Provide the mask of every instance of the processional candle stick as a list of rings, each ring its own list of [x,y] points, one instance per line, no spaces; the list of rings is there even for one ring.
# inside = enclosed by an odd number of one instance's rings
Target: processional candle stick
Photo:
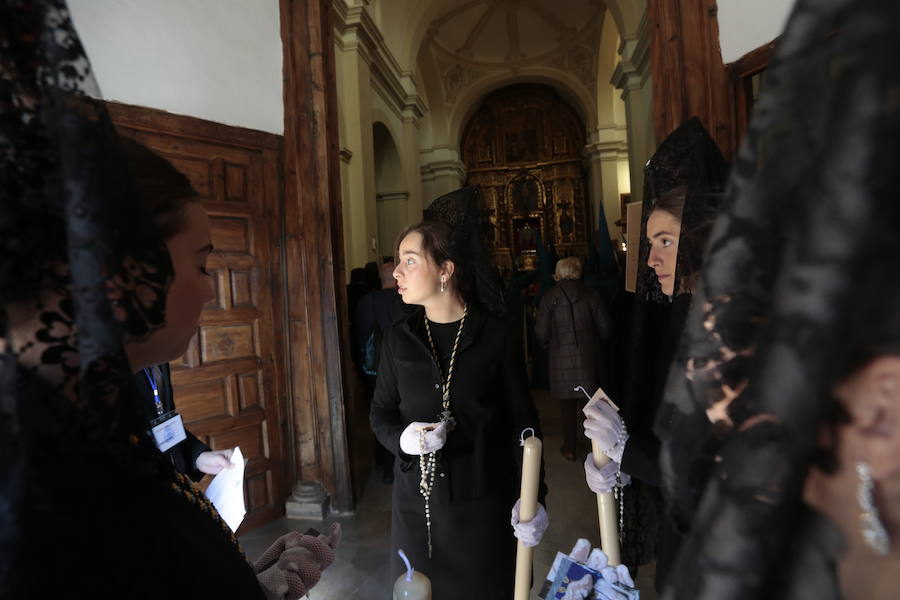
[[[526,522],[532,520],[537,512],[537,500],[541,466],[542,443],[540,439],[533,435],[533,428],[531,437],[524,439],[525,431],[529,431],[530,428],[522,432],[523,457],[519,509],[519,522]],[[524,546],[519,540],[517,550],[514,600],[528,600],[531,587],[533,555],[533,548]]]
[[[601,543],[601,548],[608,558],[608,564],[614,566],[621,564],[619,540],[617,521],[617,511],[615,495],[611,492],[597,494],[598,513]],[[599,468],[609,463],[610,459],[599,446],[597,441],[591,440],[594,465]],[[609,402],[614,408],[618,409],[608,398],[601,388],[598,388],[588,404],[599,402]],[[576,390],[580,389],[584,392],[580,385]]]

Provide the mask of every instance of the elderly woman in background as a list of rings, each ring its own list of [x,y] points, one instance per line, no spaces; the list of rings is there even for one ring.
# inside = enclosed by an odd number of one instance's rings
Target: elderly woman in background
[[[577,448],[576,437],[578,411],[583,402],[583,396],[574,389],[580,385],[591,393],[601,384],[604,375],[602,367],[603,343],[609,337],[610,321],[599,292],[585,288],[580,281],[582,271],[580,260],[576,257],[568,257],[557,262],[554,279],[559,283],[542,298],[538,313],[536,327],[537,340],[549,350],[550,390],[554,398],[559,401],[563,435],[562,455],[569,461],[575,460]]]

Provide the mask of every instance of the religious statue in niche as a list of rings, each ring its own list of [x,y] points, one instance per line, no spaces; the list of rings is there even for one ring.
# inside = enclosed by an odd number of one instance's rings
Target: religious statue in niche
[[[540,210],[541,206],[540,189],[540,184],[535,178],[526,174],[518,177],[510,183],[510,204],[515,214],[531,213]]]
[[[535,217],[524,219],[515,219],[513,224],[514,230],[513,240],[514,244],[513,252],[516,259],[519,264],[519,268],[525,270],[531,270],[537,268],[537,244],[541,229],[541,223],[540,218]]]
[[[562,210],[559,217],[559,227],[561,235],[561,241],[566,242],[570,242],[574,241],[574,221],[569,210]]]

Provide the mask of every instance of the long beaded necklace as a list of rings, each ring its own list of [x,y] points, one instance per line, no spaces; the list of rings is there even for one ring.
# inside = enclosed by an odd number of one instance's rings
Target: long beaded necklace
[[[436,452],[425,453],[425,440],[426,430],[422,429],[419,436],[420,454],[419,458],[420,466],[420,492],[424,500],[427,535],[428,557],[432,557],[432,539],[430,505],[430,498],[434,483],[436,468]],[[440,417],[441,422],[447,423],[448,430],[452,430],[455,423],[450,410],[450,386],[458,347],[467,314],[468,308],[466,304],[455,339],[448,366],[446,378],[442,378],[442,411]],[[424,317],[426,331],[430,347],[434,358],[440,370],[440,360],[431,333],[427,317]]]

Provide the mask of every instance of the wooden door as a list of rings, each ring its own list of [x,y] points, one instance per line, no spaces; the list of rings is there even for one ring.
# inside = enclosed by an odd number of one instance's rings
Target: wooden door
[[[280,210],[277,136],[230,127],[146,109],[112,105],[114,119],[121,130],[162,155],[188,177],[210,215],[214,250],[208,261],[216,297],[204,307],[198,329],[185,355],[171,363],[176,405],[189,430],[215,450],[239,446],[246,460],[245,483],[246,518],[239,532],[245,532],[281,515],[284,507],[284,467],[279,422],[279,404],[283,402],[283,357],[279,333],[283,328],[280,287]],[[208,485],[209,476],[200,485]]]

